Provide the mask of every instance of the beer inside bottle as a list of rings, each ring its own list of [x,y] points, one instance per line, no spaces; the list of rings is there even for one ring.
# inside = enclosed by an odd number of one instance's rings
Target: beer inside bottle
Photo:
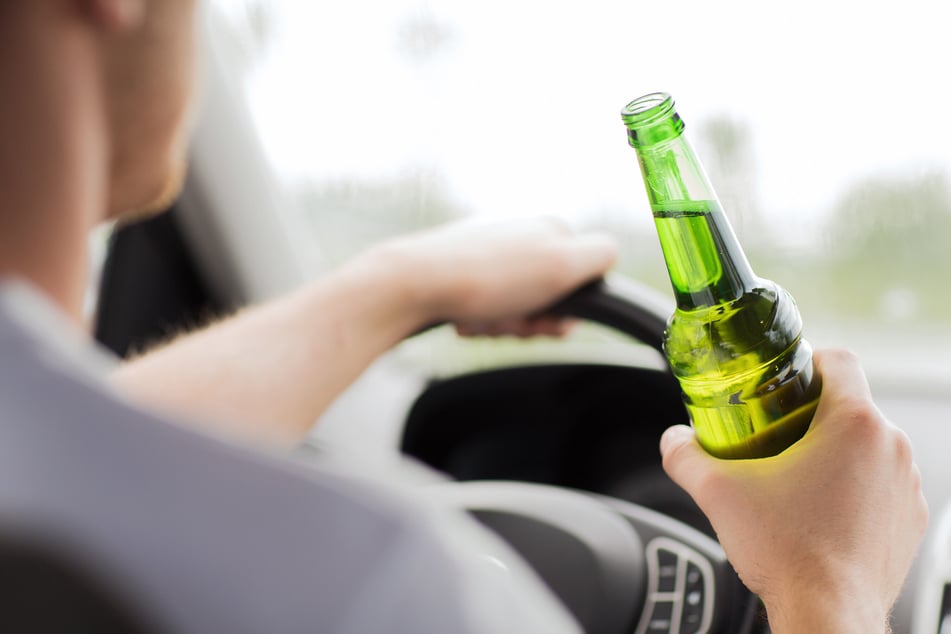
[[[700,444],[711,454],[723,458],[759,458],[780,453],[804,434],[814,414],[821,387],[814,369],[810,345],[802,338],[802,320],[792,296],[779,285],[755,276],[694,151],[683,134],[684,123],[675,110],[671,96],[655,92],[632,101],[621,111],[631,145],[635,148],[677,304],[665,334],[664,351],[680,386]]]

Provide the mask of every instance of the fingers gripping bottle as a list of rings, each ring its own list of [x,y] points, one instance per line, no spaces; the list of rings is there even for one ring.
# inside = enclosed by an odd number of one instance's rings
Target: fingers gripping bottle
[[[780,453],[805,433],[814,413],[821,388],[818,374],[814,370],[811,346],[801,337],[802,321],[792,295],[771,281],[755,276],[692,147],[684,135],[684,123],[675,110],[671,96],[655,92],[632,101],[622,111],[622,119],[627,128],[629,143],[636,151],[677,305],[665,334],[664,351],[680,386],[700,444],[712,455],[723,458],[759,458]]]

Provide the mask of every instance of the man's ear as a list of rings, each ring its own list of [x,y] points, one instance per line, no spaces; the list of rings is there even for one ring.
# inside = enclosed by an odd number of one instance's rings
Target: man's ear
[[[144,20],[146,8],[146,0],[80,0],[84,13],[99,27],[115,33],[122,33],[134,30],[140,26]]]

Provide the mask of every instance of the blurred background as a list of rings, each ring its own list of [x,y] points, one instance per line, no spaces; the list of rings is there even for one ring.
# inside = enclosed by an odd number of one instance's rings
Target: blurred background
[[[622,244],[620,272],[670,292],[633,149],[628,147],[618,111],[632,98],[657,90],[670,92],[755,270],[789,289],[799,302],[808,337],[816,346],[850,346],[860,354],[877,389],[951,393],[951,132],[951,93],[943,64],[951,55],[941,3],[925,0],[888,3],[805,1],[781,4],[741,0],[661,2],[618,0],[563,4],[533,0],[352,0],[343,3],[308,0],[217,0],[238,44],[241,85],[271,165],[295,204],[282,211],[309,228],[299,247],[320,252],[323,265],[333,265],[382,237],[464,217],[559,216],[576,226],[609,230]]]

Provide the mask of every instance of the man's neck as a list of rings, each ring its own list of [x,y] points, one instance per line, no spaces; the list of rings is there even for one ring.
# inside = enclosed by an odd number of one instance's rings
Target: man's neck
[[[7,217],[10,213],[7,207],[0,214],[0,277],[24,280],[37,288],[55,302],[64,313],[80,324],[83,317],[82,309],[88,269],[85,231],[77,231],[72,228],[39,223],[11,223]]]
[[[31,28],[0,28],[3,51],[16,51],[16,56],[0,54],[0,104],[0,209],[0,277],[22,278],[40,289],[74,320],[80,321],[87,271],[87,233],[105,204],[105,144],[95,75],[76,71],[80,64],[64,63],[69,57],[94,55],[80,35],[63,25],[46,22]]]

